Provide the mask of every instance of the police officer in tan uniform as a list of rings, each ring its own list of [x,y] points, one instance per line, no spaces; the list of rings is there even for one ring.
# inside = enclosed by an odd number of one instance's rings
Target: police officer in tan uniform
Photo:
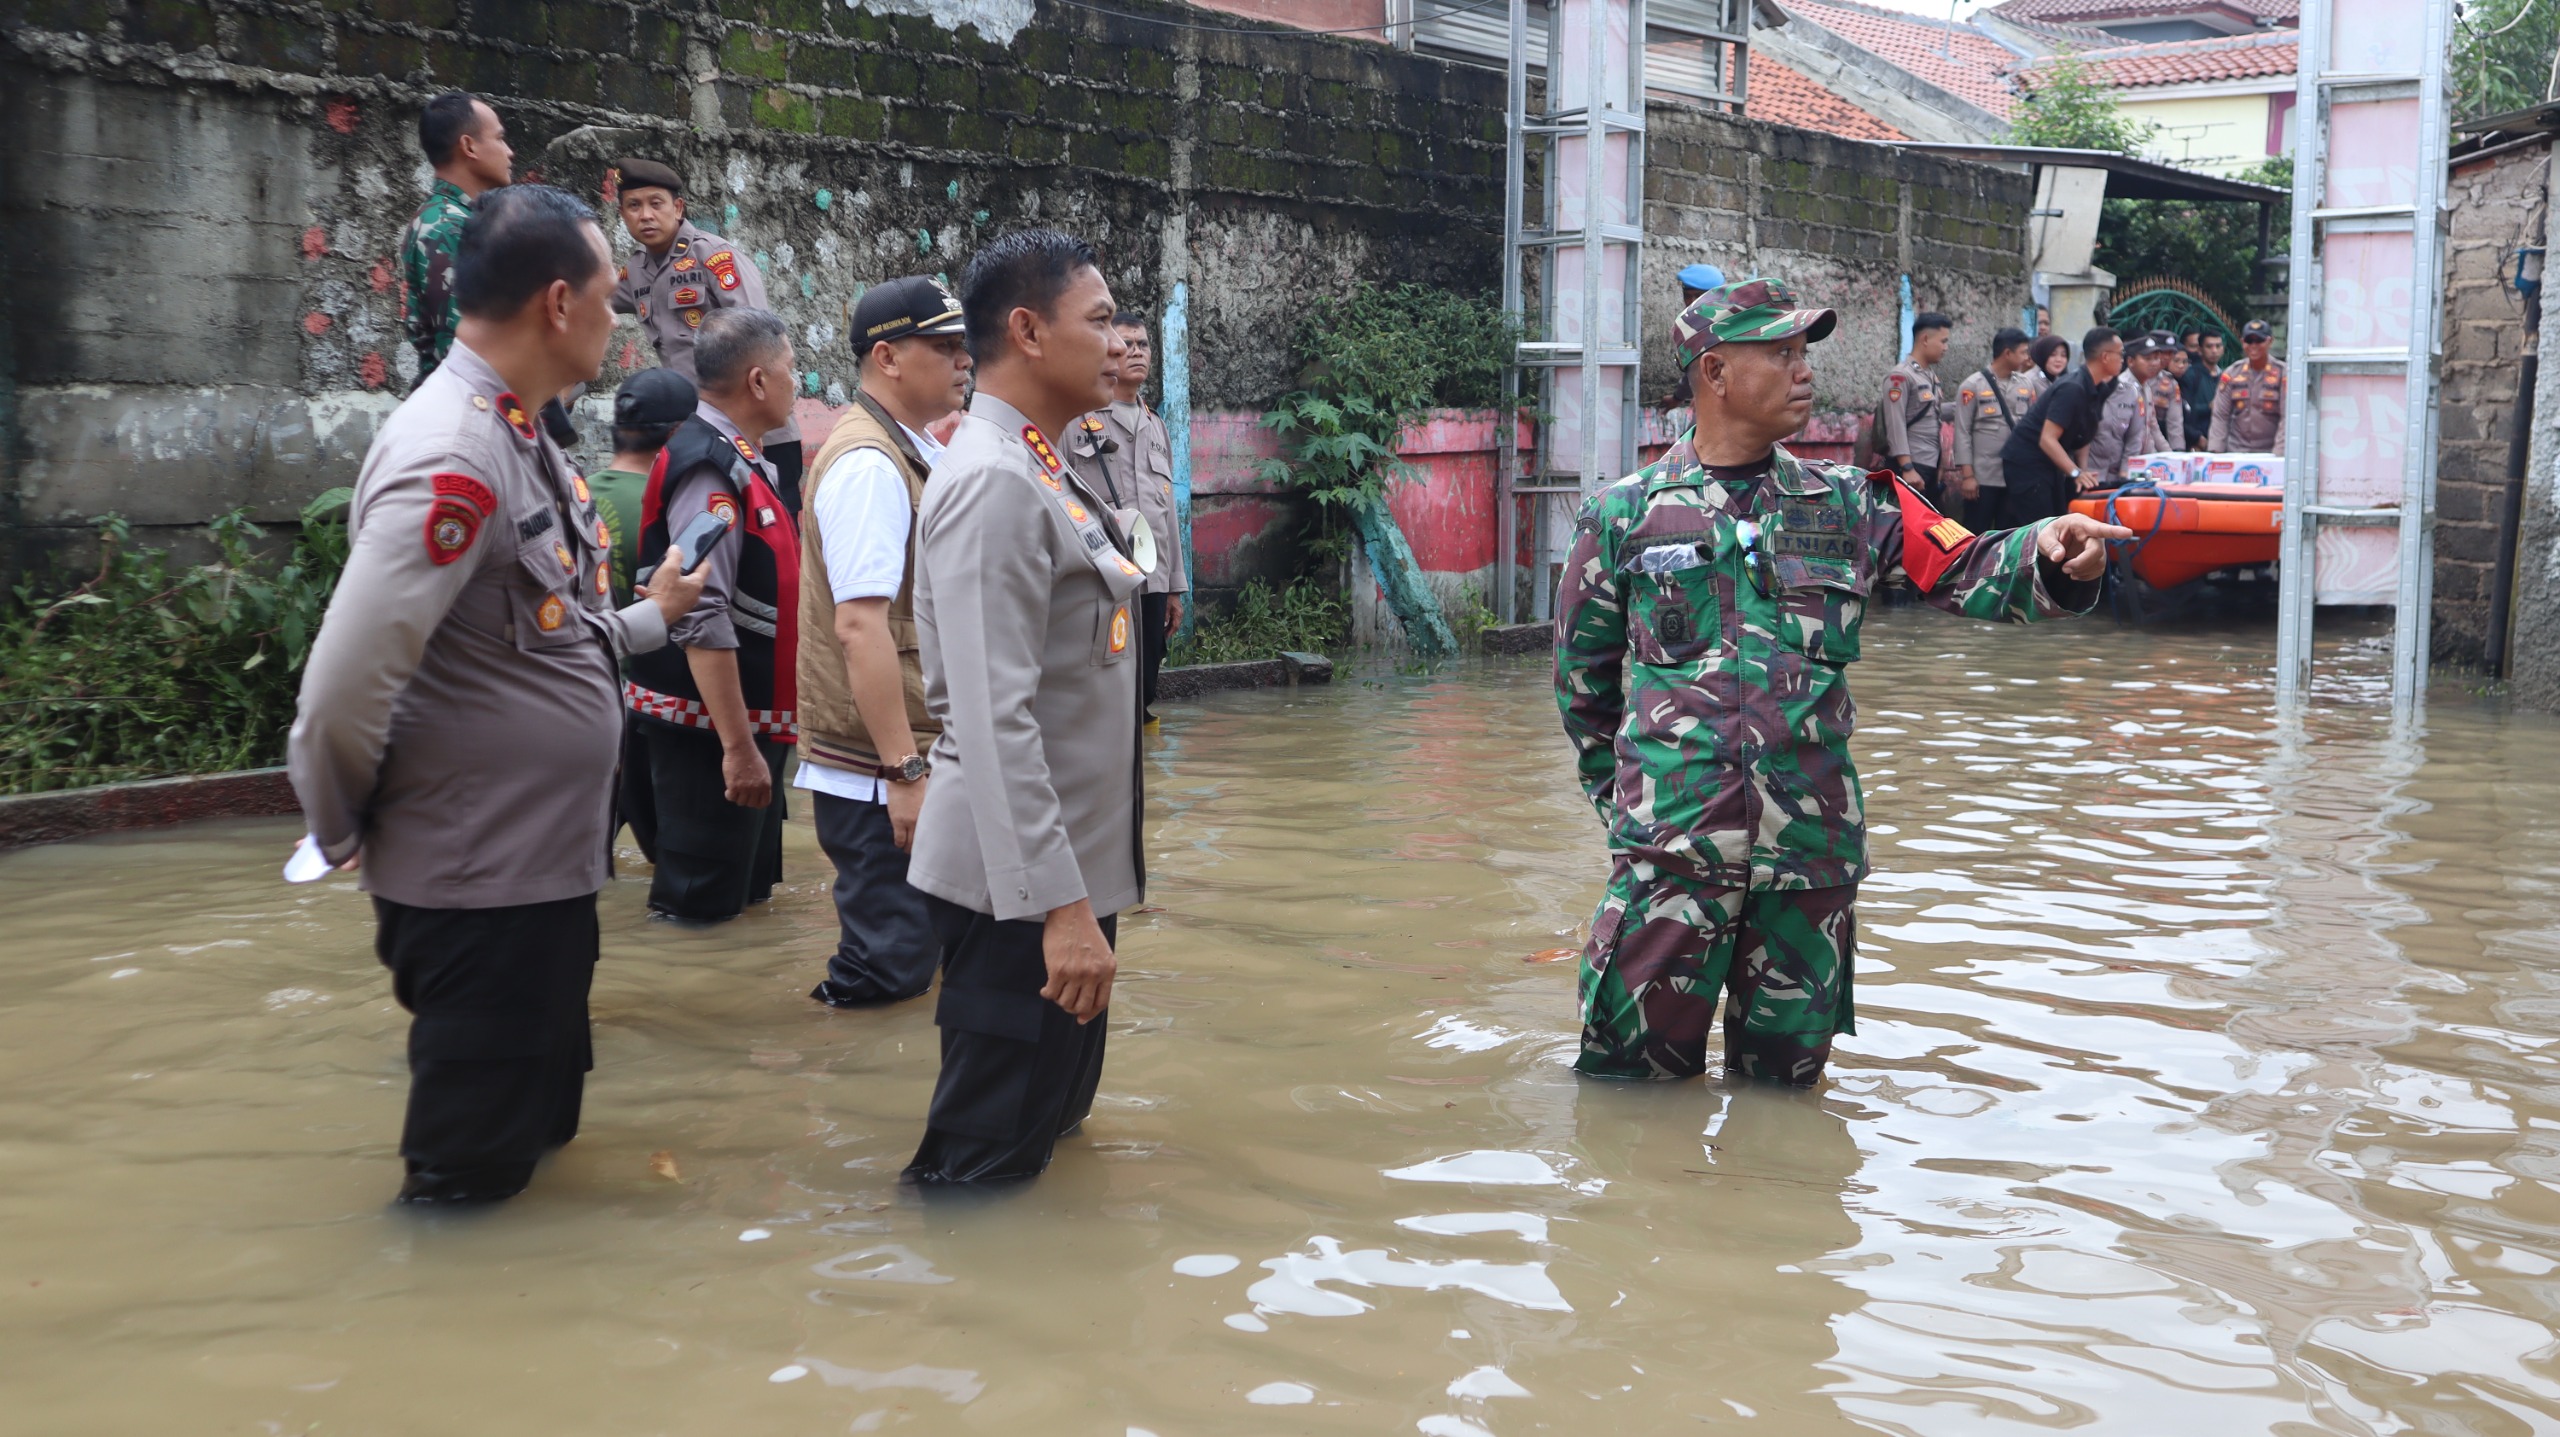
[[[614,163],[619,177],[618,205],[626,230],[643,251],[624,270],[614,294],[614,308],[638,317],[661,363],[698,382],[692,354],[696,333],[710,313],[729,308],[770,309],[760,268],[742,247],[690,223],[679,174],[668,165],[628,156]],[[795,421],[789,419],[757,440],[759,451],[776,469],[776,489],[794,514],[799,509],[803,443]]]
[[[2223,371],[2213,402],[2208,451],[2214,453],[2281,453],[2284,446],[2284,406],[2285,366],[2271,357],[2271,328],[2264,320],[2250,320],[2240,335],[2244,358]]]
[[[350,555],[305,671],[288,752],[290,778],[324,857],[359,869],[377,916],[376,950],[413,1017],[401,1202],[460,1203],[501,1200],[524,1188],[540,1155],[575,1136],[590,1056],[586,999],[599,945],[595,895],[608,878],[607,845],[621,713],[616,658],[657,648],[702,587],[664,562],[643,601],[615,608],[609,539],[588,488],[537,421],[529,399],[595,378],[612,329],[613,261],[590,210],[551,187],[518,185],[483,195],[463,229],[454,272],[461,319],[451,350],[375,438],[355,490]]]
[[[1133,532],[1124,517],[1132,513],[1143,519],[1152,541],[1154,565],[1148,570],[1140,623],[1143,722],[1153,726],[1158,677],[1171,633],[1179,627],[1190,588],[1177,515],[1170,436],[1161,418],[1143,402],[1142,390],[1151,368],[1151,342],[1143,315],[1125,310],[1113,319],[1127,352],[1115,382],[1114,402],[1081,418],[1071,433],[1068,458],[1081,475],[1105,496],[1125,533]]]
[[[2154,380],[2159,377],[2167,355],[2177,348],[2174,336],[2156,330],[2134,336],[2123,343],[2124,371],[2104,401],[2098,426],[2087,447],[2084,466],[2097,485],[2112,485],[2126,480],[2128,463],[2133,456],[2163,451],[2167,442],[2156,427],[2151,399]]]
[[[1945,356],[1953,321],[1939,312],[1922,312],[1914,317],[1912,351],[1889,373],[1882,411],[1883,433],[1879,448],[1896,471],[1934,503],[1939,502],[1942,410],[1940,387],[1933,366]]]
[[[2030,338],[2017,328],[2004,328],[1995,334],[1991,361],[1960,384],[1957,392],[1948,473],[1941,477],[1949,499],[1942,511],[1979,530],[1994,527],[2006,482],[1999,453],[2019,419],[2034,402],[2037,376],[2028,359]]]
[[[1071,424],[1107,400],[1123,357],[1111,294],[1086,243],[1036,228],[1000,237],[971,259],[960,284],[970,351],[978,363],[978,391],[923,495],[915,608],[929,713],[941,727],[929,755],[931,778],[915,832],[908,881],[925,895],[942,953],[942,1065],[923,1139],[905,1175],[925,1187],[1029,1178],[1046,1168],[1057,1140],[1085,1120],[1101,1073],[1118,913],[1141,902],[1138,627],[1143,576],[1104,512],[1105,498],[1064,463],[1057,446]]]

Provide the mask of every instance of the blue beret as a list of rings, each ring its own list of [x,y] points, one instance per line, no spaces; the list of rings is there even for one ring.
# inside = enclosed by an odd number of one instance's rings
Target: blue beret
[[[1687,266],[1680,270],[1677,277],[1680,284],[1689,289],[1704,291],[1723,287],[1726,281],[1721,269],[1711,264],[1699,263]]]

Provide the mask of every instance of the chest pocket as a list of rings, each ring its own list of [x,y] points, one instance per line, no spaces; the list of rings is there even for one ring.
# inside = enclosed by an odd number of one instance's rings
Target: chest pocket
[[[587,588],[583,549],[578,537],[563,531],[554,511],[547,505],[516,526],[518,570],[508,578],[510,636],[518,648],[529,651],[567,646],[587,640],[587,630],[579,614]]]
[[[1621,582],[1627,605],[1627,644],[1636,662],[1656,666],[1682,666],[1711,650],[1722,638],[1723,606],[1718,583],[1722,570],[1715,561],[1716,539],[1711,533],[1656,536],[1626,550]]]
[[[1860,657],[1859,631],[1871,584],[1870,577],[1854,564],[1781,555],[1776,558],[1775,570],[1786,589],[1781,599],[1777,638],[1784,647],[1829,664],[1846,664]]]

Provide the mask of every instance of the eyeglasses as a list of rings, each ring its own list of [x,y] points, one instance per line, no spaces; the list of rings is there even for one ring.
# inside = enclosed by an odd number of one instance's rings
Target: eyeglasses
[[[1736,532],[1742,546],[1742,556],[1746,573],[1755,588],[1764,599],[1774,600],[1777,596],[1772,587],[1775,581],[1772,557],[1762,549],[1763,529],[1757,521],[1743,520],[1738,522]]]

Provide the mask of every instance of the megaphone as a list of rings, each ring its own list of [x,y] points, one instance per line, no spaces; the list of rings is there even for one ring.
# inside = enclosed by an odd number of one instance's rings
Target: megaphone
[[[1156,542],[1150,525],[1142,513],[1131,511],[1128,517],[1127,531],[1131,549],[1131,561],[1144,573],[1152,575],[1156,570],[1158,559]]]

